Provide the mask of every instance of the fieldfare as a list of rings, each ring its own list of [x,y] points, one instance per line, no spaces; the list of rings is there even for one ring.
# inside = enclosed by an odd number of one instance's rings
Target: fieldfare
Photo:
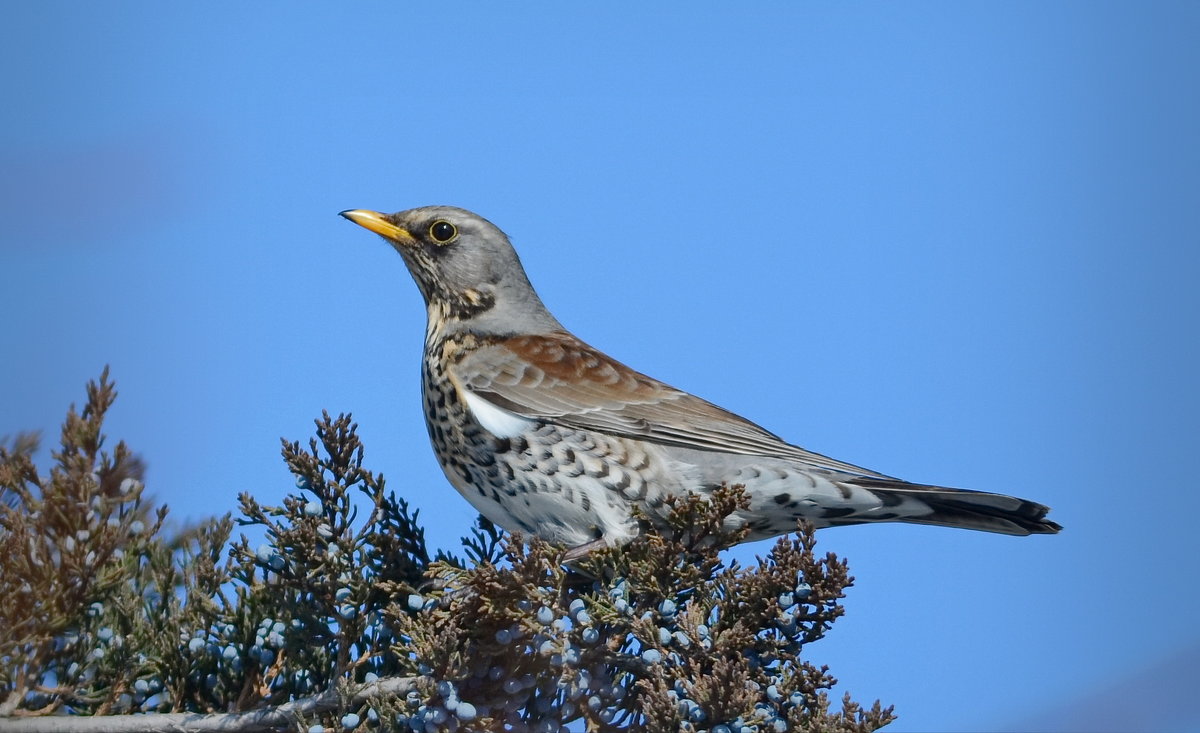
[[[634,507],[652,521],[665,515],[664,499],[689,492],[704,496],[723,484],[744,486],[752,503],[730,519],[749,526],[749,541],[791,532],[802,517],[821,527],[888,521],[938,525],[1018,535],[1059,532],[1059,525],[1046,519],[1047,506],[1012,496],[911,483],[794,446],[750,421],[628,367],[576,338],[550,313],[533,288],[506,234],[484,218],[458,207],[434,206],[387,214],[364,210],[342,211],[344,217],[382,236],[400,253],[426,302],[428,316],[422,370],[423,400],[431,443],[448,480],[483,516],[509,531],[521,531],[574,548],[627,542],[639,533]]]

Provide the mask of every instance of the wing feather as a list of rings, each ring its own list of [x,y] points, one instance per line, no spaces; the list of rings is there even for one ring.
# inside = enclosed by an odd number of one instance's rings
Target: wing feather
[[[476,396],[517,415],[572,427],[698,450],[789,459],[816,468],[845,471],[864,476],[888,478],[882,474],[796,447],[757,425],[729,411],[635,371],[563,331],[546,334],[508,337],[484,342],[476,348],[459,352],[450,369],[455,381]]]

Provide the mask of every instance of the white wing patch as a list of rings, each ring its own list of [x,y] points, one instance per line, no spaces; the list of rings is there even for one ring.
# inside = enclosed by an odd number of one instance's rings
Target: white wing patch
[[[463,389],[462,393],[469,411],[479,424],[498,438],[511,438],[530,430],[535,425],[535,421],[515,414],[494,405],[483,398],[474,394],[468,389]]]

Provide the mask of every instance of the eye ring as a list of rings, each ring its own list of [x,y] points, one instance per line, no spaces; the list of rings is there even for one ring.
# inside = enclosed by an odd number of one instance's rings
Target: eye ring
[[[443,220],[437,220],[430,225],[428,231],[431,238],[436,242],[442,244],[447,243],[456,237],[458,233],[457,228],[450,222]]]

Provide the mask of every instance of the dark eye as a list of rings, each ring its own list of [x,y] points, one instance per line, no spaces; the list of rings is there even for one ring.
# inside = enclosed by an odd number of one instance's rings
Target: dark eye
[[[452,224],[443,220],[438,220],[431,225],[429,229],[430,236],[436,241],[440,243],[444,243],[449,241],[457,235],[457,228]]]

